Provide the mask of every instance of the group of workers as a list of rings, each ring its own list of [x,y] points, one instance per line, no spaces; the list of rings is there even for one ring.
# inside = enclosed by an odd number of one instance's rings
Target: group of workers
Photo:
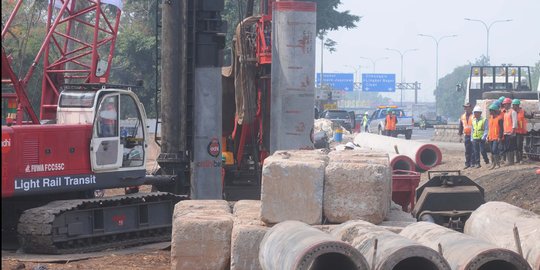
[[[491,165],[490,170],[500,167],[500,163],[506,163],[507,166],[514,165],[515,162],[522,163],[523,159],[523,146],[524,136],[527,132],[527,121],[525,111],[520,107],[521,103],[519,99],[511,99],[503,96],[492,103],[489,107],[489,118],[482,117],[482,110],[478,105],[471,109],[471,104],[466,102],[463,106],[465,111],[460,119],[459,136],[464,135],[465,153],[465,169],[472,167],[480,168],[480,157],[481,155],[486,165],[490,163],[486,150],[484,146],[487,141],[491,151]]]

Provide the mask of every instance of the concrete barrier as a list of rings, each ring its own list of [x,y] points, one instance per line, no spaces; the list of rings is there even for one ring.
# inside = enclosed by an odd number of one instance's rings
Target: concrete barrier
[[[315,150],[309,155],[302,155],[291,151],[291,153],[283,152],[268,157],[264,162],[262,174],[261,204],[261,220],[270,224],[277,223],[288,220],[296,220],[311,224],[320,224],[322,220],[323,190],[326,163],[324,155]]]
[[[231,236],[233,225],[233,218],[228,205],[227,201],[206,201],[186,200],[178,203],[175,207],[173,218],[173,223],[171,245],[171,269],[175,270],[190,269],[227,269],[229,265],[231,245]]]
[[[431,140],[433,141],[450,142],[461,142],[463,137],[458,135],[459,130],[459,126],[460,125],[457,124],[453,125],[435,125],[434,128],[434,132],[433,136]]]
[[[392,179],[388,155],[382,152],[368,151],[358,151],[350,150],[348,151],[331,152],[329,155],[330,160],[328,165],[325,170],[325,176],[323,209],[325,218],[330,222],[335,223],[340,223],[355,219],[365,220],[374,223],[381,223],[386,216],[390,207],[391,197],[391,183]]]

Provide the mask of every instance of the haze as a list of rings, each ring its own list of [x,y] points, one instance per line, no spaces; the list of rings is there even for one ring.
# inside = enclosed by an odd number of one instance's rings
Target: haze
[[[493,24],[490,31],[489,54],[492,65],[508,64],[533,66],[540,58],[540,0],[534,0],[468,0],[439,1],[429,0],[401,1],[383,0],[370,1],[343,0],[339,10],[350,10],[351,13],[362,17],[356,28],[331,32],[328,37],[338,42],[337,51],[331,54],[326,50],[324,54],[324,72],[355,73],[354,67],[361,73],[373,73],[373,66],[370,60],[359,59],[365,57],[374,59],[385,57],[390,59],[377,61],[376,66],[376,73],[396,73],[396,81],[400,81],[400,57],[397,52],[384,50],[388,48],[400,50],[415,49],[419,50],[406,53],[404,57],[404,82],[418,81],[423,85],[419,96],[419,102],[434,101],[436,54],[434,39],[418,36],[419,33],[438,37],[457,34],[457,37],[443,39],[439,44],[439,78],[443,77],[457,67],[472,62],[486,54],[486,29],[482,23],[467,21],[463,18],[479,19],[489,24],[496,20],[512,19],[512,21]],[[403,101],[413,101],[414,96],[412,91],[404,91]],[[318,40],[316,72],[320,72],[320,40]],[[399,93],[386,95],[395,101],[399,101]]]

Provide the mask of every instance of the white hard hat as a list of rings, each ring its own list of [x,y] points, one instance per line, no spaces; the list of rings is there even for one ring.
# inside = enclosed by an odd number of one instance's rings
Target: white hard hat
[[[369,114],[369,112],[367,111],[363,114]]]
[[[346,142],[345,148],[348,149],[354,149],[355,147],[354,143],[350,142],[348,142],[347,144]]]
[[[480,112],[481,114],[482,110],[480,107],[480,105],[479,107],[478,105],[474,107],[473,112]]]

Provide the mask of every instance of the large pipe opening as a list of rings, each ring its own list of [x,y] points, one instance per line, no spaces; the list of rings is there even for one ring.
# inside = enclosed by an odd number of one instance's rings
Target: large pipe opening
[[[410,257],[401,261],[392,268],[392,270],[408,270],[412,269],[419,270],[438,270],[439,268],[436,264],[429,260],[425,258],[421,257]]]
[[[316,258],[308,269],[313,270],[332,270],[336,269],[349,270],[358,269],[358,267],[351,258],[343,254],[334,252],[332,253],[326,253],[321,255]]]
[[[514,264],[506,261],[500,260],[493,260],[481,265],[478,269],[479,270],[519,270],[519,268]]]
[[[396,159],[393,164],[392,170],[400,170],[413,171],[413,169],[410,163],[405,160],[401,159]]]
[[[420,162],[425,166],[430,168],[436,166],[438,162],[438,156],[435,150],[428,148],[426,148],[422,150],[420,154]]]

